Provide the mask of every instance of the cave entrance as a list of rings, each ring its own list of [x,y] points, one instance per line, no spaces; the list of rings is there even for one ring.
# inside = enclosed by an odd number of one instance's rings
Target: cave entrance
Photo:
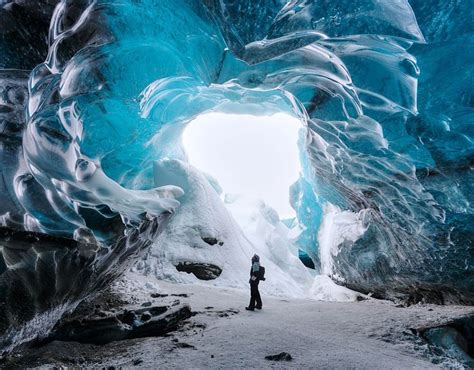
[[[300,154],[298,146],[300,132],[304,127],[298,118],[283,113],[279,113],[269,116],[257,116],[241,114],[208,113],[199,116],[189,123],[183,133],[182,142],[190,164],[215,178],[222,189],[222,197],[243,196],[249,199],[261,200],[276,211],[281,219],[290,219],[295,217],[295,212],[289,202],[289,187],[298,180],[301,170]]]

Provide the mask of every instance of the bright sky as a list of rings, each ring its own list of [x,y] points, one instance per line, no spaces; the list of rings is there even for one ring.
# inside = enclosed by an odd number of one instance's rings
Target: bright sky
[[[297,143],[299,130],[303,127],[298,119],[282,113],[270,116],[259,116],[216,113],[209,113],[199,116],[189,123],[183,134],[183,145],[191,164],[197,168],[213,176],[223,189],[223,194],[241,194],[261,199],[276,210],[282,219],[294,217],[295,213],[289,203],[289,187],[298,179],[301,168]]]

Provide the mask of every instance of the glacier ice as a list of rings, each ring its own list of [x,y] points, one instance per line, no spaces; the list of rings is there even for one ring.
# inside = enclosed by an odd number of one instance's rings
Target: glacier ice
[[[184,209],[198,210],[186,201],[186,186],[181,175],[173,179],[158,162],[168,159],[186,169],[186,156],[179,139],[188,122],[209,112],[260,115],[287,113],[301,120],[307,131],[298,144],[305,153],[300,179],[291,186],[290,200],[298,219],[290,226],[300,231],[293,245],[313,259],[316,268],[345,286],[381,297],[467,303],[474,302],[473,188],[472,67],[474,52],[472,22],[474,9],[468,1],[378,0],[269,0],[261,3],[251,0],[190,0],[162,1],[44,0],[37,2],[6,0],[0,4],[0,224],[3,230],[15,230],[17,236],[38,235],[72,239],[79,245],[96,245],[101,252],[94,253],[92,268],[103,267],[96,279],[119,270],[129,256],[119,240],[135,246],[137,236],[147,232],[143,224],[179,223]],[[14,243],[1,239],[0,286],[12,280],[31,291],[48,282],[23,277],[38,274],[37,257],[66,283],[67,269],[58,274],[53,261],[61,251],[60,244],[38,253],[33,246],[11,259]],[[33,317],[82,299],[98,289],[87,279],[76,297],[46,296],[44,306],[25,302],[25,316],[15,316],[14,307],[9,306],[15,320],[2,323],[2,333],[13,325],[19,327]],[[328,214],[336,224],[354,216],[360,223],[358,237],[320,238],[329,225]],[[292,257],[280,247],[278,268],[293,266]],[[104,264],[113,254],[121,263]],[[228,263],[224,253],[214,263]],[[193,225],[192,214],[183,217]],[[160,243],[155,243],[152,252],[160,249]],[[155,228],[153,240],[162,231]]]

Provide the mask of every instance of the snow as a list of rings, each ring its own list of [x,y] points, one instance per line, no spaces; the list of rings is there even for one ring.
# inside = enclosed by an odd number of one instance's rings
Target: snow
[[[458,306],[415,305],[407,308],[399,307],[390,302],[370,299],[362,302],[325,302],[306,299],[287,299],[262,295],[264,310],[251,312],[243,310],[249,299],[249,290],[245,290],[193,284],[175,284],[140,275],[129,273],[126,278],[114,285],[114,291],[139,306],[144,302],[155,304],[173,304],[177,297],[150,298],[149,282],[157,289],[154,293],[167,294],[188,294],[187,298],[179,298],[182,303],[189,303],[196,314],[179,330],[166,337],[147,338],[111,343],[100,347],[75,343],[53,342],[31,354],[37,362],[38,356],[43,362],[43,368],[55,366],[78,366],[90,368],[127,368],[134,366],[145,368],[258,368],[280,367],[309,368],[404,369],[432,369],[440,366],[434,364],[426,343],[422,343],[409,329],[440,325],[458,317],[474,313],[472,307]],[[265,356],[279,353],[283,351],[290,353],[293,358],[291,362],[278,363],[265,360]],[[454,360],[443,358],[440,365],[452,368],[462,368]]]
[[[147,274],[151,274],[158,278],[176,282],[193,283],[238,288],[247,288],[251,258],[255,252],[260,255],[262,265],[265,266],[268,279],[262,286],[262,290],[268,294],[292,297],[304,297],[313,283],[313,275],[301,262],[296,255],[297,251],[288,239],[289,229],[280,221],[276,212],[261,201],[240,197],[236,197],[225,205],[212,185],[207,181],[206,176],[188,164],[177,160],[166,160],[155,163],[155,171],[159,180],[181,187],[186,194],[180,199],[181,204],[165,229],[153,245],[148,257],[137,264],[135,270]],[[175,265],[184,261],[202,263],[209,263],[220,267],[223,271],[217,280],[206,282],[200,281],[192,275],[176,271]],[[224,245],[210,245],[203,241],[203,237],[214,237]]]
[[[249,289],[238,289],[190,284],[179,284],[157,281],[161,293],[186,293],[190,297],[182,301],[191,305],[193,311],[199,312],[194,321],[205,326],[204,331],[185,330],[174,334],[173,338],[195,346],[196,350],[169,351],[169,339],[147,339],[130,349],[131,353],[145,352],[143,367],[171,366],[202,368],[234,368],[238,367],[263,368],[274,367],[361,368],[368,369],[435,368],[426,345],[418,340],[408,329],[441,325],[455,318],[474,313],[473,307],[463,306],[416,305],[409,307],[399,307],[392,302],[370,299],[360,302],[326,302],[309,299],[274,297],[262,294],[263,310],[251,312],[243,310],[249,299]],[[268,362],[263,357],[283,351],[290,353],[294,359],[291,363]],[[129,273],[124,282],[126,286],[133,280],[136,287],[155,279]],[[455,360],[443,358],[441,365],[457,368],[463,368]],[[230,316],[220,317],[221,312],[227,312]],[[327,276],[320,279],[331,281]]]
[[[181,204],[162,233],[154,243],[148,256],[137,264],[133,270],[146,275],[151,275],[159,279],[174,282],[247,289],[251,257],[256,253],[260,256],[261,263],[266,269],[267,280],[261,283],[261,290],[264,294],[292,298],[310,298],[326,300],[354,301],[359,294],[334,284],[330,279],[316,276],[315,272],[305,267],[297,255],[298,251],[293,241],[294,232],[281,221],[277,212],[259,199],[239,195],[226,196],[224,203],[215,189],[215,184],[210,183],[207,176],[187,163],[177,160],[163,160],[155,163],[156,187],[166,183],[182,188],[185,194],[180,199]],[[177,271],[176,264],[185,262],[217,265],[223,271],[217,279],[209,281],[198,280],[194,275]],[[202,238],[214,238],[223,244],[208,245]]]
[[[316,275],[313,284],[310,290],[309,296],[313,299],[322,301],[347,302],[351,302],[355,301],[360,294],[342,286],[338,285],[329,277],[325,275]]]

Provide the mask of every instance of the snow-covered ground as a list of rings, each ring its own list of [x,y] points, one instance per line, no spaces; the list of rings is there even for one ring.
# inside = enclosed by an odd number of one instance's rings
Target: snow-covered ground
[[[262,368],[277,367],[316,368],[406,369],[411,368],[460,367],[457,362],[432,355],[427,345],[412,333],[409,329],[443,324],[454,318],[474,313],[473,307],[453,306],[418,305],[405,308],[386,301],[370,300],[359,302],[327,302],[308,299],[287,299],[263,295],[263,311],[248,312],[244,308],[248,302],[248,291],[244,290],[191,284],[176,284],[160,281],[130,273],[127,278],[117,283],[114,288],[116,294],[121,294],[136,305],[149,301],[154,304],[171,303],[178,299],[184,303],[189,303],[196,314],[179,330],[166,337],[135,339],[98,346],[64,342],[54,342],[35,350],[30,355],[35,364],[45,367],[60,366],[76,366],[98,368],[116,367],[169,368]],[[293,358],[292,362],[275,362],[264,359],[268,355],[277,354],[283,351],[290,353]],[[187,294],[188,297],[169,296],[164,298],[151,298],[150,293]]]
[[[317,276],[316,271],[306,268],[298,257],[298,249],[294,243],[298,233],[298,227],[290,229],[280,219],[278,213],[261,200],[242,195],[230,195],[222,196],[220,187],[214,180],[185,162],[174,160],[165,160],[155,162],[156,186],[167,184],[178,186],[184,190],[184,196],[180,198],[181,204],[165,229],[155,242],[148,255],[135,266],[135,271],[145,275],[172,282],[202,284],[215,286],[245,289],[249,278],[250,260],[254,253],[258,254],[269,278],[261,288],[264,293],[275,296],[297,298],[310,298],[322,300],[355,301],[359,294],[335,284],[326,276]],[[327,215],[320,238],[323,252],[321,259],[324,263],[325,272],[329,273],[333,255],[338,253],[335,242],[340,243],[345,239],[356,240],[365,230],[359,215],[328,206]],[[211,264],[223,270],[217,279],[206,282],[197,279],[194,275],[177,271],[176,264],[187,263]],[[204,239],[216,240],[215,245],[209,245]]]

